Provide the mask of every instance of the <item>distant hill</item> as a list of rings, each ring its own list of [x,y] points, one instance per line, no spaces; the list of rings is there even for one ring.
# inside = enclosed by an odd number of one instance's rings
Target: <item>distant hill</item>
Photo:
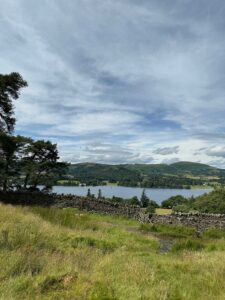
[[[223,172],[225,173],[225,170],[219,169],[205,164],[188,162],[176,162],[178,163],[171,164],[170,167],[171,168],[177,172],[185,173],[189,173],[197,175],[207,175],[209,176],[220,175],[222,171]]]
[[[128,169],[135,170],[148,174],[179,174],[186,174],[202,176],[220,176],[221,172],[225,174],[225,170],[216,168],[205,164],[189,162],[178,162],[169,165],[165,164],[142,164],[126,165]]]
[[[79,164],[74,164],[70,165],[69,169],[68,174],[72,175],[79,179],[83,179],[84,177],[87,179],[110,180],[115,181],[119,181],[125,178],[138,180],[140,175],[138,170],[131,170],[125,165],[111,165],[92,163],[81,163]]]
[[[223,184],[225,180],[225,170],[213,167],[205,164],[189,162],[178,162],[169,165],[165,164],[123,164],[115,165],[92,163],[87,163],[71,164],[68,169],[67,178],[72,178],[80,182],[92,185],[102,184],[106,182],[116,183],[120,185],[131,186],[154,187],[186,187],[194,185],[208,185]]]

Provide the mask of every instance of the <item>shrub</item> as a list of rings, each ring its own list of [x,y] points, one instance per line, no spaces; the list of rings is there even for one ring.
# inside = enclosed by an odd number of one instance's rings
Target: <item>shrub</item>
[[[156,208],[154,206],[150,205],[148,205],[148,206],[145,210],[146,213],[150,213],[151,214],[155,213]]]
[[[173,208],[175,206],[183,204],[188,201],[187,200],[187,199],[180,195],[176,195],[178,196],[173,196],[162,202],[161,205],[162,208]]]

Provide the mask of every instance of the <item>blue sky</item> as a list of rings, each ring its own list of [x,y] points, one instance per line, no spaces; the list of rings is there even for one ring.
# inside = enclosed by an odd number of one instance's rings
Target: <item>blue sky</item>
[[[16,0],[0,0],[0,73],[20,72],[29,83],[29,87],[22,91],[20,100],[15,104],[17,120],[17,133],[31,136],[40,139],[48,139],[58,143],[61,158],[73,162],[130,163],[168,163],[185,160],[206,163],[225,168],[225,33],[225,2],[221,0],[99,0]]]

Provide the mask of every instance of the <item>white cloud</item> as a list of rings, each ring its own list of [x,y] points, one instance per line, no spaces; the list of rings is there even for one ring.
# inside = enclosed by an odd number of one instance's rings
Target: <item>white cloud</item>
[[[179,146],[173,146],[175,147],[170,147],[158,148],[152,152],[155,154],[166,155],[173,154],[177,154],[179,151]]]
[[[216,157],[225,158],[225,147],[223,146],[217,146],[213,147],[207,150],[206,153],[208,156],[212,156]]]
[[[162,162],[162,155],[167,155],[170,161],[175,159],[211,162],[211,156],[222,157],[225,107],[224,102],[224,59],[225,43],[224,34],[225,22],[222,12],[225,5],[222,0],[218,0],[212,7],[210,1],[179,1],[170,2],[153,0],[149,1],[115,0],[99,1],[84,0],[52,1],[0,0],[1,9],[0,14],[0,57],[1,73],[20,72],[29,83],[29,88],[23,91],[21,98],[16,104],[17,128],[19,133],[58,140],[62,157],[71,157],[77,161],[92,160],[105,161]],[[84,150],[90,144],[97,141],[111,147],[106,149],[110,154]],[[210,148],[209,152],[197,151],[202,147]],[[112,150],[114,146],[122,151]]]

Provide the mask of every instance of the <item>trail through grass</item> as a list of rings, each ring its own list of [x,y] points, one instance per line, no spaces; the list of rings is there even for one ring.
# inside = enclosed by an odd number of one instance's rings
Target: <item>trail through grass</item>
[[[119,217],[106,216],[92,213],[83,212],[73,209],[35,208],[25,208],[0,205],[0,299],[60,299],[133,300],[160,300],[199,299],[210,300],[225,299],[225,235],[224,231],[211,230],[202,235],[201,239],[196,239],[193,229],[175,227],[142,225],[135,221]],[[159,238],[172,239],[173,244],[170,251],[161,254]]]

